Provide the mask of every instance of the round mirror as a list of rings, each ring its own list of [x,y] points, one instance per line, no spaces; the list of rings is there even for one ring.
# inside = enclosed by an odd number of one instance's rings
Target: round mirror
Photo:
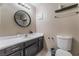
[[[26,12],[22,10],[17,11],[14,15],[14,19],[17,24],[21,27],[28,27],[31,23],[31,19],[30,15]]]

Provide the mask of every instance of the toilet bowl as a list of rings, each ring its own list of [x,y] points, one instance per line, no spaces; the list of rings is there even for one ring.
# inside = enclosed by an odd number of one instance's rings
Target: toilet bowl
[[[65,50],[61,49],[57,49],[55,55],[56,56],[71,56],[73,55],[69,52]]]

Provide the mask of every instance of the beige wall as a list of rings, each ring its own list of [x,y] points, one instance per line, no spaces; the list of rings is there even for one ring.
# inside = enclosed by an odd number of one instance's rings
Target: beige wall
[[[35,7],[31,6],[30,5],[31,9],[29,10],[27,9],[15,3],[16,4],[12,3],[13,4],[9,3],[3,3],[5,4],[1,4],[0,7],[0,36],[5,35],[13,35],[23,33],[28,33],[30,29],[31,30],[34,32],[36,31],[36,11]],[[22,28],[17,25],[14,20],[14,13],[19,10],[24,10],[30,14],[31,18],[32,21],[30,26],[25,28]]]
[[[60,34],[65,35],[71,35],[73,38],[72,49],[72,53],[75,55],[79,55],[79,15],[69,16],[71,17],[59,18],[54,18],[55,15],[61,15],[62,17],[63,14],[70,13],[76,11],[78,11],[79,9],[77,8],[63,12],[59,13],[55,13],[54,11],[59,8],[58,7],[59,4],[54,4],[56,3],[52,4],[54,3],[50,4],[35,4],[37,8],[36,12],[37,10],[36,15],[36,22],[37,32],[43,32],[45,35],[45,39],[47,46],[47,48],[56,47],[56,41],[53,41],[55,40],[56,40],[56,36],[56,35]],[[51,38],[49,41],[48,37],[51,37],[49,38],[54,37],[55,39],[53,40]]]

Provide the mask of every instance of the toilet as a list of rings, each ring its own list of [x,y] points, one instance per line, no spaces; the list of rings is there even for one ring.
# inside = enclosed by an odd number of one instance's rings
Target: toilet
[[[58,49],[56,51],[55,56],[72,56],[72,54],[68,51],[71,51],[72,39],[72,38],[73,37],[69,36],[57,35],[56,37],[57,41],[57,45]]]

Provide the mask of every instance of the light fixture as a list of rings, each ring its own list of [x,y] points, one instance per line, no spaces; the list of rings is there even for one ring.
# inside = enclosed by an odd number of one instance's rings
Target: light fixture
[[[28,9],[29,11],[31,9],[30,6],[24,3],[17,3],[20,5]]]

